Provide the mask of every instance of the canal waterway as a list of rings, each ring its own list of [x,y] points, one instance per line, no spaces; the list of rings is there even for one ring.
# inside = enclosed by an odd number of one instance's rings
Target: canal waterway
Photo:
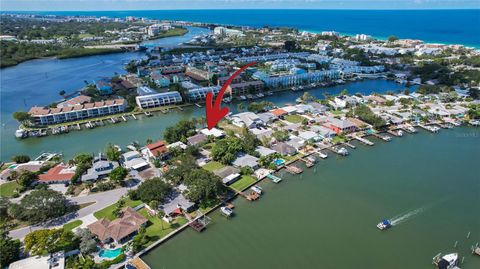
[[[282,174],[282,183],[274,184],[267,179],[261,184],[266,193],[257,202],[249,202],[242,198],[234,200],[236,216],[228,220],[216,212],[212,214],[213,221],[202,234],[188,229],[142,257],[152,268],[228,268],[232,269],[255,268],[369,268],[373,269],[396,268],[433,269],[432,257],[439,253],[458,252],[461,257],[465,257],[462,269],[480,268],[480,258],[470,255],[470,247],[480,240],[480,180],[477,167],[480,150],[480,128],[461,127],[451,130],[442,130],[437,135],[420,130],[418,134],[395,138],[389,144],[375,138],[373,147],[358,145],[345,159],[331,155],[325,160],[321,160],[314,168],[306,169],[302,175]],[[400,220],[388,231],[379,231],[375,225],[385,218]],[[455,240],[459,244],[454,248]]]

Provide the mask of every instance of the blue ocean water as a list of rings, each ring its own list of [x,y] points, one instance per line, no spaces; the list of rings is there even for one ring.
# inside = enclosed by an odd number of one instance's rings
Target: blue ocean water
[[[259,27],[267,25],[272,26],[288,26],[297,28],[301,30],[316,31],[334,30],[346,34],[353,34],[362,33],[371,35],[378,38],[386,38],[391,35],[395,35],[400,38],[420,39],[429,42],[436,42],[450,44],[461,44],[480,48],[480,9],[470,10],[299,10],[245,10],[155,10],[115,11],[102,11],[82,12],[78,11],[62,12],[35,12],[41,13],[68,15],[90,15],[114,17],[132,16],[161,19],[170,19],[190,21],[252,26]]]

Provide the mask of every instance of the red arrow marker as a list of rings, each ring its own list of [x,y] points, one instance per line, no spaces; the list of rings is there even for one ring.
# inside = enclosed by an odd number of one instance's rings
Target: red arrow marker
[[[209,130],[216,126],[219,121],[228,114],[230,108],[226,107],[220,107],[223,96],[227,88],[231,83],[236,76],[237,76],[247,68],[255,64],[255,62],[251,62],[244,66],[240,69],[235,72],[225,83],[222,87],[217,96],[212,106],[213,92],[208,92],[206,96],[206,115],[207,125]]]

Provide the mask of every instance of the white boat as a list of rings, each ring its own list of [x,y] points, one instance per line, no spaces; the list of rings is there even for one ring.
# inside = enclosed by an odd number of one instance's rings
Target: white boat
[[[239,96],[240,100],[247,100],[247,98],[243,95],[241,95]]]
[[[259,186],[255,186],[257,185],[253,186],[252,185],[251,190],[260,195],[262,194],[262,188]]]
[[[398,130],[397,132],[398,136],[402,137],[404,134],[402,130]]]
[[[324,159],[328,157],[328,155],[327,154],[320,151],[318,151],[317,154],[318,154],[320,158]]]
[[[231,208],[225,207],[221,207],[220,209],[222,214],[226,216],[227,217],[231,217],[233,214],[233,210]]]
[[[25,138],[27,135],[26,131],[22,129],[18,129],[17,131],[16,129],[15,136],[18,138]]]
[[[388,220],[382,220],[381,222],[377,224],[377,228],[381,230],[385,230],[391,228],[392,226],[391,222]]]
[[[390,136],[386,135],[382,137],[383,140],[388,142],[392,140],[392,138]]]
[[[469,123],[470,125],[475,126],[480,126],[480,120],[470,120]]]
[[[433,258],[433,264],[435,264],[436,265],[438,269],[454,269],[458,268],[459,260],[458,253],[451,253],[445,255],[440,258],[441,254],[439,254]]]
[[[257,93],[257,97],[259,98],[263,98],[264,96],[264,94],[262,93]]]
[[[273,92],[272,91],[268,91],[267,94],[268,96],[272,96],[273,94]]]
[[[338,148],[338,153],[341,155],[345,156],[349,154],[348,150],[346,148],[342,147],[339,149]]]

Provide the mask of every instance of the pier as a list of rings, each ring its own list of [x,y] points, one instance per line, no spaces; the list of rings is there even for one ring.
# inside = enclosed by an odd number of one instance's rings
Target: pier
[[[371,135],[375,137],[376,137],[386,142],[390,142],[391,141],[391,137],[384,135],[382,135],[375,133]]]
[[[325,159],[329,156],[328,155],[324,153],[319,150],[316,152],[317,154],[320,158]]]
[[[271,179],[273,183],[278,183],[283,180],[281,178],[276,176],[272,174],[268,174],[267,177],[267,178]]]
[[[374,143],[364,138],[358,136],[354,136],[353,138],[359,141],[364,144],[369,146],[373,146],[374,144]]]
[[[422,128],[428,131],[433,133],[437,133],[439,130],[439,128],[435,126],[432,126],[420,124],[418,125],[421,129]]]
[[[299,174],[303,172],[303,170],[302,169],[297,167],[293,165],[286,165],[285,167],[288,172],[292,174]]]
[[[343,144],[353,149],[356,149],[356,146],[348,142],[346,142]]]
[[[136,115],[132,113],[131,115],[133,118],[133,119],[137,120],[136,116],[134,116]]]

